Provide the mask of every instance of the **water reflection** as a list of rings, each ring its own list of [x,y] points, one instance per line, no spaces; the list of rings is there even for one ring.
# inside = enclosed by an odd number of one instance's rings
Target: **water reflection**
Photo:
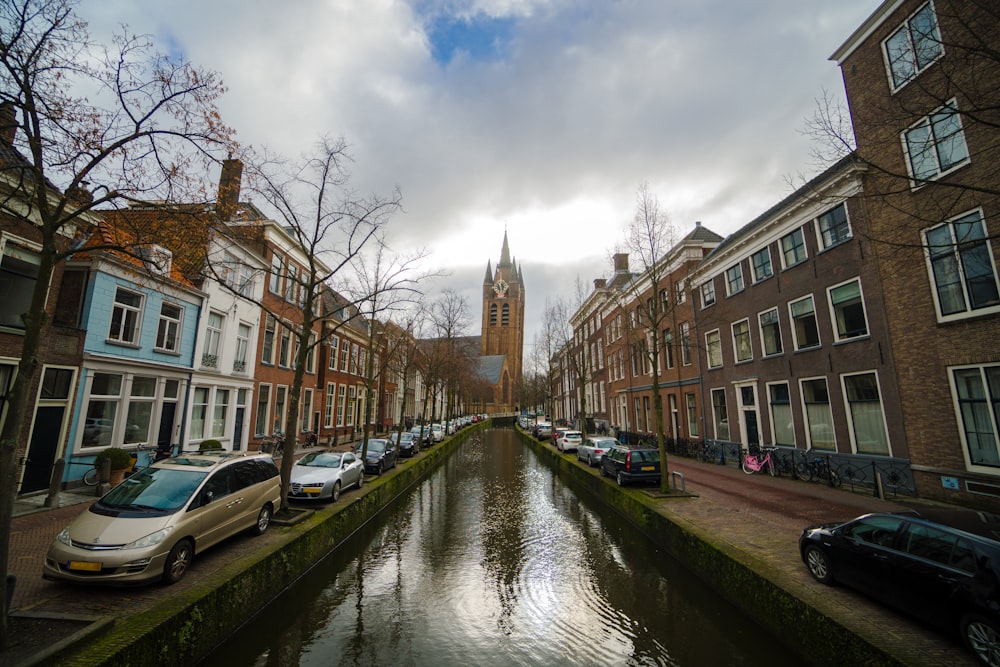
[[[207,660],[204,664],[287,665],[767,665],[774,667],[801,663],[667,557],[610,513],[574,496],[511,432],[493,431],[474,437],[427,480],[360,531]]]

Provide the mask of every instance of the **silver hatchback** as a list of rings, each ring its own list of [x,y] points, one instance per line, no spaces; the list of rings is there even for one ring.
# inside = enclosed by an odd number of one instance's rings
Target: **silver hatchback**
[[[43,567],[43,578],[84,583],[139,584],[161,579],[168,583],[179,581],[189,568],[195,554],[241,531],[251,530],[256,534],[264,533],[280,500],[280,482],[278,470],[270,456],[261,454],[223,452],[216,454],[189,454],[161,461],[129,477],[92,505],[61,531],[49,548]]]

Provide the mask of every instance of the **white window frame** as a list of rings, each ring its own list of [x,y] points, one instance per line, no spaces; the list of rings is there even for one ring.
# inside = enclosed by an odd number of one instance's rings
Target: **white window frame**
[[[845,201],[825,211],[815,219],[818,247],[824,251],[847,242],[853,238],[853,231],[851,225],[850,215]],[[836,212],[843,210],[843,224],[830,225],[829,221],[837,219]],[[842,229],[847,231],[843,234],[833,234],[834,231],[840,232]]]
[[[702,308],[706,308],[716,303],[716,298],[714,284],[714,279],[711,279],[701,285]]]
[[[765,246],[750,255],[749,262],[753,284],[759,283],[773,276],[774,272],[774,268],[770,253],[770,246]],[[761,255],[766,255],[766,273],[758,275],[758,268],[754,258]]]
[[[266,428],[270,425],[270,416],[272,395],[270,383],[259,383],[258,388],[258,394],[255,400],[255,408],[257,412],[255,415],[254,426],[255,436],[262,437],[269,435]],[[262,422],[264,427],[264,431],[258,431],[258,427]],[[263,414],[261,414],[261,398],[264,397],[263,406]]]
[[[808,249],[805,239],[805,231],[800,227],[780,237],[779,242],[779,249],[781,257],[782,269],[786,270],[803,263],[809,258]],[[801,247],[802,256],[790,263],[788,260],[788,252],[785,246],[785,239],[796,236],[801,240],[801,244],[797,244],[792,248],[797,248]]]
[[[252,337],[252,326],[248,323],[240,321],[237,326],[236,343],[233,364],[233,371],[239,373],[245,373],[248,368],[250,338]]]
[[[881,390],[879,374],[875,369],[871,370],[847,373],[840,376],[842,393],[849,430],[849,435],[853,453],[881,456],[892,456],[892,449],[888,431],[883,394]],[[872,450],[871,448],[861,449],[858,442],[857,429],[853,407],[858,401],[850,401],[847,386],[849,378],[868,376],[874,377],[879,406],[879,415],[881,422],[881,434],[884,439],[885,449]]]
[[[899,28],[888,35],[881,43],[881,50],[890,89],[894,93],[904,87],[911,81],[943,57],[944,53],[944,46],[941,39],[939,24],[931,2],[926,2],[909,15]],[[932,44],[937,44],[937,53],[921,65],[916,57],[919,47],[914,43],[913,34],[915,26],[914,18],[927,8],[934,20],[934,28],[930,40]],[[905,49],[901,49],[895,56],[890,53],[890,41],[899,35],[905,35]],[[900,69],[893,66],[898,64],[903,65]]]
[[[765,358],[773,356],[779,356],[784,353],[784,343],[781,332],[780,319],[780,313],[778,307],[774,307],[758,313],[757,318],[762,357]],[[777,341],[780,348],[773,352],[768,352],[766,345],[767,337],[765,334],[765,325],[762,320],[764,316],[773,312],[776,320],[773,326],[777,329]]]
[[[142,318],[145,302],[145,295],[140,292],[120,285],[116,287],[108,333],[108,342],[113,344],[139,347],[142,324]],[[139,301],[139,306],[120,302],[117,298],[123,293],[138,297]],[[116,313],[123,313],[116,318],[119,320],[116,333],[115,328]],[[130,327],[129,325],[130,317],[134,318]]]
[[[334,422],[337,393],[337,383],[328,382],[326,386],[326,401],[324,415],[324,428],[334,428]]]
[[[744,318],[735,322],[731,323],[731,328],[734,357],[734,363],[738,364],[745,363],[753,360],[751,328],[749,322],[749,318]],[[745,351],[747,356],[741,357],[739,338],[740,334],[737,333],[737,326],[746,327],[744,328],[746,339]]]
[[[948,375],[959,434],[963,445],[962,449],[967,469],[973,472],[981,472],[996,475],[1000,469],[1000,423],[998,423],[996,403],[1000,403],[1000,396],[994,396],[989,393],[990,384],[985,374],[998,372],[997,364],[980,364],[974,365],[953,366],[948,368]],[[975,444],[970,441],[969,434],[970,428],[966,421],[966,415],[978,425],[977,432],[983,436],[988,435],[992,441],[993,451],[994,463],[973,462],[970,450]],[[973,400],[960,398],[959,373],[978,379],[977,386],[972,388],[983,394],[975,397],[975,403],[986,403],[985,409],[981,408],[975,413],[965,409]],[[967,380],[963,386],[969,386]]]
[[[181,332],[184,313],[184,309],[181,304],[169,301],[162,301],[161,304],[154,349],[161,352],[178,353],[180,348]],[[177,308],[178,314],[176,318],[164,313],[164,308]],[[172,333],[173,345],[168,344]]]
[[[789,321],[790,321],[793,340],[793,346],[795,351],[811,350],[821,348],[822,346],[822,339],[816,310],[815,299],[812,294],[808,294],[788,302]],[[816,345],[803,345],[800,341],[797,326],[797,319],[794,315],[793,310],[794,304],[809,300],[812,304],[812,314],[814,327],[816,332],[817,340]]]
[[[816,448],[825,451],[837,451],[836,434],[831,394],[829,388],[829,381],[825,376],[807,377],[798,379],[802,413],[804,416],[806,437],[809,448]],[[827,398],[825,415],[827,418],[833,440],[833,447],[817,447],[814,436],[813,430],[816,425],[810,415],[806,394],[806,383],[818,382],[822,381],[826,390]],[[814,401],[813,405],[824,405]]]
[[[961,114],[957,109],[957,104],[954,98],[904,130],[900,135],[902,145],[910,178],[911,189],[919,189],[929,182],[934,181],[963,167],[971,162],[968,144],[965,138]],[[951,163],[946,167],[942,166],[940,147],[945,145],[945,140],[961,140],[964,157]],[[934,173],[918,174],[914,160],[918,156],[933,157]],[[939,138],[935,132],[939,124],[947,118],[954,118],[958,128],[952,133]],[[928,136],[920,142],[926,144],[925,149],[915,154],[911,140],[918,131],[926,131]],[[947,108],[952,113],[944,113]],[[957,148],[957,143],[952,148]]]
[[[37,272],[40,265],[42,247],[38,244],[0,231],[0,266],[4,258],[8,256],[15,260],[31,265],[36,275],[30,278],[21,271],[14,269],[13,273],[20,279],[31,280],[30,290],[26,284],[23,294],[14,303],[14,297],[8,293],[4,298],[10,321],[2,325],[5,328],[23,331],[25,327],[24,322],[19,317],[29,309],[34,286],[37,281]],[[12,311],[21,310],[20,314]]]
[[[790,383],[787,381],[780,381],[776,382],[770,382],[765,384],[768,412],[771,423],[771,436],[773,444],[795,446],[796,442],[795,437],[795,414],[792,405],[792,401],[790,389]],[[790,420],[791,438],[791,442],[779,442],[776,433],[777,430],[775,425],[779,419],[774,410],[774,405],[787,405],[784,403],[776,402],[773,396],[772,389],[779,386],[784,386],[788,395],[788,415]]]
[[[724,364],[722,350],[721,333],[719,329],[715,329],[710,331],[706,332],[706,357],[708,368],[712,369],[717,368],[721,368]],[[718,363],[713,363],[713,351],[717,352]]]
[[[826,288],[827,300],[830,311],[831,323],[835,342],[839,343],[863,339],[870,337],[870,327],[868,321],[863,289],[859,276]],[[858,297],[864,320],[864,332],[847,335],[841,331],[839,314],[843,301],[839,304],[834,304],[834,291],[847,286],[853,283],[857,283]]]
[[[922,231],[926,267],[938,322],[946,322],[992,314],[1000,312],[1000,303],[975,307],[970,302],[969,280],[966,274],[960,246],[966,246],[963,252],[968,253],[971,246],[971,241],[956,242],[956,224],[978,223],[980,234],[975,240],[977,246],[984,247],[989,259],[995,287],[1000,293],[1000,281],[988,229],[981,209],[977,208]],[[938,284],[938,277],[935,271],[935,260],[928,234],[943,228],[947,229],[950,240],[948,247],[951,251],[946,253],[942,250],[939,257],[950,256],[953,266],[951,270],[957,273],[964,303],[964,308],[951,313],[944,314]],[[974,216],[979,220],[968,220]]]
[[[742,267],[742,261],[724,270],[724,275],[726,284],[727,296],[731,296],[745,290],[745,282]]]

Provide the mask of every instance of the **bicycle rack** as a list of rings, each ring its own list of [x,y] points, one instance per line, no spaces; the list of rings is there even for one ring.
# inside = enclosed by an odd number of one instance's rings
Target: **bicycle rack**
[[[685,479],[683,473],[676,471],[671,471],[671,485],[674,490],[677,490],[677,478],[680,478],[681,484],[681,492],[686,494],[686,484]]]

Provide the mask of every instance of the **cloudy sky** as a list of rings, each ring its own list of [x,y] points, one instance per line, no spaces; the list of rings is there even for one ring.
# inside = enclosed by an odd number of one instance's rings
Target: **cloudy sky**
[[[790,193],[791,183],[818,173],[802,131],[824,89],[843,99],[840,71],[828,57],[876,8],[882,0],[282,0],[81,0],[80,13],[100,42],[121,24],[152,36],[160,47],[220,74],[230,90],[221,101],[222,114],[241,142],[297,157],[324,134],[345,137],[354,156],[353,185],[361,191],[387,193],[399,186],[405,210],[391,222],[392,241],[398,251],[426,246],[433,265],[450,273],[431,289],[447,286],[467,296],[473,313],[470,333],[478,333],[481,286],[487,261],[497,262],[505,229],[528,288],[526,343],[531,343],[547,299],[572,296],[577,276],[586,284],[611,272],[610,257],[634,211],[637,187],[645,180],[682,235],[697,221],[725,236]]]

